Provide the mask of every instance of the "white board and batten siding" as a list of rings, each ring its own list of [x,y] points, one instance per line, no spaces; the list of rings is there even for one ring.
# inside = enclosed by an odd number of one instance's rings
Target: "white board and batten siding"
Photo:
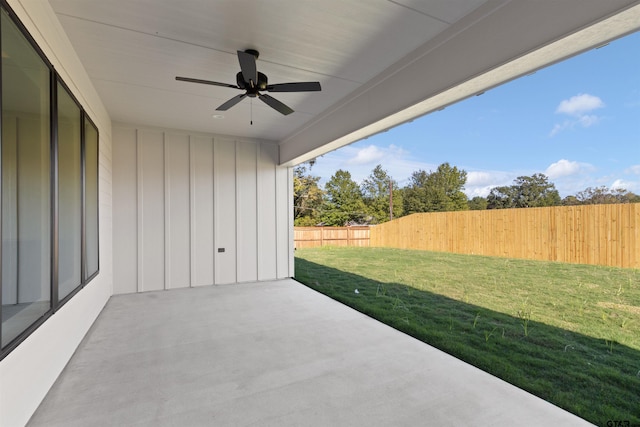
[[[193,134],[183,131],[141,128],[130,125],[114,124],[113,132],[114,262],[114,294],[130,293],[198,286],[271,280],[293,276],[293,246],[291,241],[292,219],[291,169],[278,166],[278,146],[267,142],[239,140],[213,135]]]

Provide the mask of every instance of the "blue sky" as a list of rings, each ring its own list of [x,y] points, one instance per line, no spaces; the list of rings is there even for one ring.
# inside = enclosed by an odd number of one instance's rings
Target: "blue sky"
[[[357,183],[367,177],[378,163],[402,186],[407,185],[412,172],[420,169],[432,172],[444,161],[468,172],[465,193],[469,196],[486,196],[492,187],[512,184],[515,177],[544,172],[555,185],[562,197],[593,187],[624,188],[640,195],[640,32],[612,42],[607,46],[587,52],[448,107],[382,133],[319,157],[311,172],[324,183],[339,169],[348,170]]]

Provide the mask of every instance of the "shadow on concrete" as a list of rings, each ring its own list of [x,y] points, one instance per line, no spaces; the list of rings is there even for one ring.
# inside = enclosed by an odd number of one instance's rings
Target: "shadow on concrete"
[[[640,351],[617,343],[580,334],[531,320],[528,313],[519,313],[515,316],[495,311],[401,284],[377,281],[322,265],[300,258],[295,259],[295,278],[309,287],[481,369],[598,425],[608,425],[609,421],[623,420],[625,425],[640,425]]]

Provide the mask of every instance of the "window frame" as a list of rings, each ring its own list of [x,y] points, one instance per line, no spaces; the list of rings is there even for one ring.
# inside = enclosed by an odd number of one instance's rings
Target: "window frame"
[[[63,80],[56,74],[56,89],[54,94],[55,108],[55,124],[56,128],[52,138],[55,142],[55,200],[51,201],[55,204],[55,221],[53,229],[56,235],[55,254],[55,276],[52,275],[52,294],[55,298],[52,297],[52,303],[54,312],[56,311],[67,302],[84,287],[86,283],[83,279],[83,270],[82,259],[84,255],[83,249],[84,233],[84,183],[85,179],[84,172],[84,137],[83,133],[84,129],[83,124],[85,113],[80,103]],[[59,154],[58,113],[58,84],[65,90],[67,94],[79,109],[80,129],[80,197],[81,213],[80,217],[81,249],[80,247],[81,257],[80,263],[81,267],[80,278],[80,283],[62,299],[59,298],[59,268],[60,264],[59,243],[59,190],[60,186],[59,181]]]
[[[83,287],[100,274],[100,234],[99,230],[100,226],[99,205],[100,200],[99,196],[100,192],[99,167],[100,140],[99,129],[93,120],[87,115],[85,110],[81,106],[81,161],[82,193],[81,200],[82,206],[81,259],[81,281]],[[87,181],[86,168],[87,161],[86,152],[86,125],[92,126],[95,130],[96,134],[96,151],[95,168],[96,174],[95,178],[96,198],[96,217],[97,237],[96,246],[97,264],[95,272],[87,274],[86,270],[87,264],[87,235],[86,231],[87,219],[87,198],[86,185]]]

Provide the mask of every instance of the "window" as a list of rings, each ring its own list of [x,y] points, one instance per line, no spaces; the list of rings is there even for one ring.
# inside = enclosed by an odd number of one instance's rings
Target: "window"
[[[81,109],[58,81],[57,99],[58,103],[57,118],[58,170],[58,299],[62,300],[81,284],[81,247],[82,227],[81,220],[82,210],[81,199],[82,193],[81,170]]]
[[[86,252],[85,271],[84,280],[89,279],[97,273],[99,268],[99,262],[98,239],[99,234],[98,227],[98,131],[94,124],[85,116],[84,124],[85,158],[85,241]]]
[[[1,17],[0,30],[2,53],[2,211],[2,347],[6,345],[50,309],[51,251],[51,203],[50,70],[3,9]]]
[[[0,17],[1,73],[1,99],[0,172],[1,182],[0,233],[2,240],[0,263],[0,359],[4,357],[96,275],[99,269],[98,214],[98,130],[6,4],[2,2]]]

